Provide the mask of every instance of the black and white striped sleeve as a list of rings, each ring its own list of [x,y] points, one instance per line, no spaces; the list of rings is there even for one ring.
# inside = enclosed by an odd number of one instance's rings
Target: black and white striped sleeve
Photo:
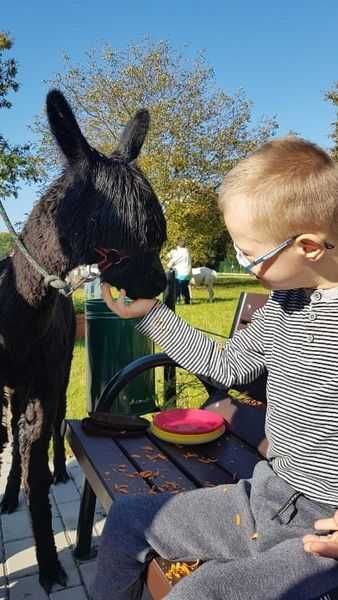
[[[229,387],[235,384],[248,383],[265,370],[264,349],[264,323],[266,306],[257,310],[254,314],[252,322],[248,327],[238,332],[225,344],[219,344],[191,326],[163,304],[159,303],[140,321],[136,327],[139,332],[149,337],[159,345],[174,360],[181,366],[191,372],[208,378],[212,381]]]

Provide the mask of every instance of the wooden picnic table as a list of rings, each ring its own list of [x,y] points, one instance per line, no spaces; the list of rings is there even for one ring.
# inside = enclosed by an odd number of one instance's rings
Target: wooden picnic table
[[[150,432],[136,437],[112,439],[104,437],[88,436],[82,429],[80,421],[70,420],[67,424],[67,439],[86,477],[86,485],[89,485],[105,510],[108,511],[114,499],[121,495],[133,495],[146,496],[159,493],[169,493],[174,494],[198,488],[233,483],[242,478],[250,478],[255,465],[262,457],[255,448],[230,431],[226,432],[217,440],[208,444],[190,446],[171,444],[154,437]],[[147,586],[153,598],[158,600],[168,593],[172,584],[164,573],[171,567],[165,561],[156,559],[151,562],[147,575]],[[255,413],[254,419],[257,423],[257,406],[246,405],[246,413]],[[220,403],[212,408],[218,412],[223,412],[224,406]],[[265,410],[261,410],[260,420],[263,428]],[[261,437],[264,450],[264,434],[261,428]],[[92,506],[86,508],[89,512],[93,510]],[[248,423],[250,423],[250,414],[248,414]]]

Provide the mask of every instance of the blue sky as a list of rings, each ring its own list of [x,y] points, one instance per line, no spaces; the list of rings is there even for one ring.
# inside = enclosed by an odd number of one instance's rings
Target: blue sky
[[[21,90],[13,97],[14,106],[10,111],[0,111],[0,131],[12,142],[20,143],[33,138],[28,126],[44,104],[47,87],[44,81],[63,69],[62,52],[66,52],[76,61],[81,61],[87,49],[100,46],[107,42],[121,49],[133,40],[140,40],[147,34],[155,40],[168,39],[176,48],[183,50],[185,44],[189,44],[189,54],[205,48],[208,60],[215,70],[217,84],[231,93],[242,87],[254,104],[253,117],[277,115],[281,136],[291,129],[325,147],[329,147],[330,124],[335,118],[334,108],[324,100],[325,91],[331,88],[338,77],[338,3],[334,0],[285,0],[278,2],[263,0],[240,0],[230,2],[226,0],[172,0],[168,2],[148,0],[125,0],[119,3],[108,0],[61,0],[51,3],[44,0],[31,0],[27,2],[12,0],[1,5],[1,29],[10,32],[15,40],[13,55],[18,59]],[[38,196],[36,189],[23,186],[17,200],[7,201],[6,205],[13,222],[22,220]]]

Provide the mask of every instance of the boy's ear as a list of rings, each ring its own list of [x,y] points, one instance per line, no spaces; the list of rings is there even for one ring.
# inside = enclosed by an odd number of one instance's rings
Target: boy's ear
[[[325,251],[325,247],[322,240],[318,236],[314,234],[304,234],[297,239],[297,243],[303,253],[308,259],[312,260],[317,260],[322,257]]]

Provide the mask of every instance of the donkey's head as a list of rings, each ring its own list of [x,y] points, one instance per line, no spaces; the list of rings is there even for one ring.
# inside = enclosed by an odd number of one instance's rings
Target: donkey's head
[[[64,253],[69,257],[72,268],[77,265],[98,263],[102,279],[119,288],[125,288],[129,297],[153,297],[165,288],[166,280],[159,254],[166,237],[166,224],[159,201],[149,182],[135,163],[142,146],[149,127],[149,115],[147,110],[139,110],[124,129],[116,149],[109,157],[103,155],[90,146],[81,132],[70,106],[59,91],[53,90],[47,95],[47,111],[50,128],[66,160],[65,170],[54,189],[59,197],[57,219],[58,234]]]

